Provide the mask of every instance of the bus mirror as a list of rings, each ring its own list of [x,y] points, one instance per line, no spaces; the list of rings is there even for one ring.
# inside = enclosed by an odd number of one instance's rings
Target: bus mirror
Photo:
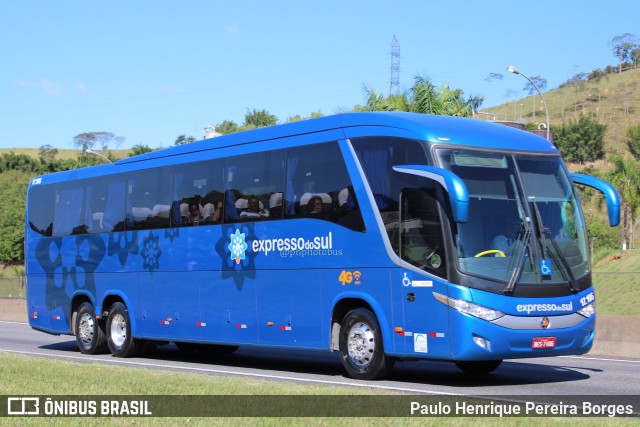
[[[424,177],[437,182],[445,189],[449,197],[452,209],[453,221],[461,223],[468,222],[469,197],[467,188],[462,179],[452,172],[436,167],[424,165],[400,165],[392,167],[394,171],[407,174]]]
[[[620,222],[620,201],[619,194],[613,186],[605,181],[597,178],[585,175],[573,173],[571,176],[574,183],[584,185],[595,189],[599,191],[604,195],[606,201],[610,227],[618,226]]]

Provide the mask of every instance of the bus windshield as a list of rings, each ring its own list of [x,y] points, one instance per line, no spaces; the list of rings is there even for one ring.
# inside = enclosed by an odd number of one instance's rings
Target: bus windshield
[[[518,283],[536,284],[559,283],[569,283],[572,288],[576,287],[575,280],[589,272],[585,227],[571,183],[559,157],[549,157],[500,154],[448,149],[439,149],[437,153],[441,166],[453,172],[464,180],[469,192],[469,221],[457,224],[455,242],[459,268],[464,273],[480,276],[502,282],[502,287],[513,288]]]

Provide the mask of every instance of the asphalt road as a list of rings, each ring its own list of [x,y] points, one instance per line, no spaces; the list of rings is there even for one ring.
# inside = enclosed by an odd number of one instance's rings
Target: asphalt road
[[[354,380],[345,376],[338,355],[334,353],[248,348],[241,348],[233,354],[222,357],[208,358],[195,353],[182,352],[172,345],[160,347],[148,357],[142,358],[120,359],[108,355],[89,356],[79,353],[73,336],[54,336],[32,330],[26,323],[0,322],[0,351],[85,363],[97,363],[197,373],[204,375],[214,375],[261,378],[266,380],[389,389],[412,394],[472,395],[479,396],[498,395],[513,396],[536,395],[545,396],[556,395],[625,395],[640,396],[640,359],[624,360],[584,357],[556,357],[506,361],[491,375],[480,378],[469,377],[458,370],[454,364],[443,362],[399,362],[386,380],[369,382]]]

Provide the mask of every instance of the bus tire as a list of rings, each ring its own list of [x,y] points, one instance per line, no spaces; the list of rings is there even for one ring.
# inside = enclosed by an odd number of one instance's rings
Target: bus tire
[[[75,334],[78,347],[81,353],[91,355],[105,353],[107,349],[107,343],[103,325],[96,319],[94,307],[90,302],[83,302],[79,307],[75,319]]]
[[[385,355],[379,326],[374,314],[369,309],[358,308],[348,312],[341,323],[339,346],[342,363],[348,375],[355,379],[366,380],[378,379],[388,375],[396,360]]]
[[[144,344],[142,340],[133,338],[131,334],[131,326],[128,311],[125,305],[117,301],[111,306],[107,320],[107,326],[106,330],[108,347],[113,356],[122,358],[129,357],[134,357],[139,354]]]
[[[488,360],[486,361],[462,361],[456,362],[457,367],[461,370],[467,374],[474,375],[486,375],[492,372],[500,366],[503,360]]]

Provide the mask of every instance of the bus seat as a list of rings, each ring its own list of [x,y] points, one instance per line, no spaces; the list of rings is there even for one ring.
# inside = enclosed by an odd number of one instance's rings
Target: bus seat
[[[102,230],[103,226],[102,221],[104,216],[104,212],[96,212],[92,214],[93,225],[93,229],[96,230]]]
[[[275,207],[282,206],[283,193],[279,192],[278,193],[274,193],[270,196],[269,203],[269,208],[271,209]]]
[[[146,221],[147,217],[151,214],[152,210],[150,208],[144,207],[132,207],[132,213],[134,221],[138,222],[139,221]]]
[[[238,213],[240,213],[248,208],[248,199],[246,198],[239,198],[235,203],[236,208],[238,209]],[[264,205],[262,201],[260,199],[259,201],[259,205],[260,209],[264,209]]]
[[[168,219],[170,215],[170,205],[166,204],[157,204],[152,208],[151,212],[152,216],[157,217],[166,218]]]
[[[283,193],[279,192],[277,193],[273,193],[270,197],[269,202],[269,206],[270,216],[273,218],[281,218],[283,211]]]

